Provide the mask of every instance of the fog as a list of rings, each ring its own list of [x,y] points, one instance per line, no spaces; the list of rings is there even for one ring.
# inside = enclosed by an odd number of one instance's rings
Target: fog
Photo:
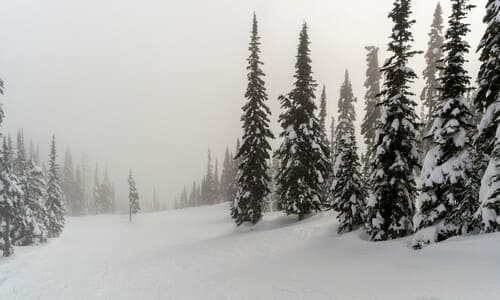
[[[60,162],[68,145],[77,160],[83,152],[102,166],[107,165],[121,201],[127,196],[126,181],[129,167],[134,170],[142,198],[150,198],[155,184],[160,198],[171,203],[183,187],[201,178],[206,166],[206,152],[209,147],[220,160],[227,145],[233,149],[241,127],[239,122],[246,83],[246,61],[252,12],[256,12],[258,18],[269,103],[273,112],[273,128],[276,135],[279,131],[276,121],[279,110],[278,96],[291,90],[294,61],[301,23],[306,20],[310,29],[313,69],[317,83],[327,88],[329,114],[335,114],[338,91],[346,69],[350,71],[355,94],[358,98],[358,121],[362,118],[365,64],[365,45],[375,45],[381,47],[380,62],[388,58],[385,50],[392,25],[387,15],[392,7],[392,0],[341,1],[337,0],[269,0],[247,1],[221,0],[206,1],[112,0],[17,0],[2,2],[0,13],[0,77],[5,81],[6,93],[2,99],[6,116],[1,132],[14,133],[19,128],[24,128],[26,137],[39,143],[45,158],[51,134],[57,135]],[[426,50],[427,37],[436,1],[413,0],[415,49]],[[469,16],[472,31],[467,37],[474,51],[484,28],[481,22],[484,1],[471,1],[478,6]],[[410,65],[421,75],[424,65],[423,54],[411,60]],[[478,60],[467,65],[473,77],[477,74]],[[449,1],[442,1],[445,17],[449,11]],[[414,85],[415,92],[419,93],[422,83],[420,79]]]

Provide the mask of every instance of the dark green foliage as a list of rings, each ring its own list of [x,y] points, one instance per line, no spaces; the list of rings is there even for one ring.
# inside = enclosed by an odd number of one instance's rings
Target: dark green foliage
[[[128,179],[129,191],[129,197],[128,195],[129,201],[129,209],[130,221],[132,221],[132,215],[137,213],[140,211],[139,196],[138,192],[136,188],[136,184],[131,170],[130,170]]]
[[[287,96],[280,96],[281,105],[283,111],[279,118],[280,124],[283,130],[281,134],[283,141],[276,154],[281,162],[281,166],[278,176],[278,182],[280,190],[280,206],[288,214],[296,214],[301,219],[313,212],[321,210],[321,206],[324,201],[324,196],[322,192],[322,186],[328,177],[331,168],[330,159],[330,149],[325,143],[325,138],[318,120],[315,115],[316,105],[314,101],[316,84],[312,77],[309,41],[306,23],[300,33],[297,57],[294,88]]]
[[[58,166],[56,162],[56,150],[55,137],[53,137],[50,149],[48,177],[46,207],[49,218],[48,231],[48,236],[51,238],[59,236],[63,230],[65,223],[64,213],[65,215],[64,194],[59,184],[58,171]]]
[[[418,200],[419,208],[415,217],[415,228],[426,234],[417,234],[415,241],[415,247],[420,248],[422,245],[443,240],[451,236],[461,233],[464,220],[472,217],[477,200],[470,197],[465,197],[467,189],[472,188],[465,186],[468,174],[471,170],[471,159],[469,154],[467,133],[471,128],[469,106],[465,97],[470,85],[470,79],[464,67],[466,61],[464,57],[470,48],[464,38],[469,31],[469,25],[463,22],[472,6],[467,4],[468,0],[452,0],[452,13],[449,19],[449,28],[445,36],[446,40],[443,49],[445,56],[440,80],[439,97],[432,115],[434,123],[426,138],[432,139],[431,147],[426,155],[421,175],[421,190]],[[428,233],[427,227],[434,227],[435,236],[431,237]],[[466,200],[474,202],[466,204]]]
[[[268,161],[270,157],[269,152],[271,149],[268,139],[275,138],[269,129],[269,117],[271,113],[269,109],[265,103],[268,99],[263,78],[265,76],[261,68],[262,63],[260,59],[260,38],[258,35],[257,20],[254,14],[249,50],[251,54],[247,60],[248,64],[247,68],[248,72],[247,78],[248,84],[245,96],[247,101],[243,108],[243,115],[241,119],[243,123],[243,135],[241,147],[236,155],[235,159],[239,161],[237,182],[238,190],[233,204],[231,208],[231,214],[237,225],[247,222],[254,224],[258,222],[262,217],[265,197],[269,194],[269,190],[268,186],[270,181],[268,174]]]
[[[354,105],[356,101],[352,91],[352,86],[346,71],[345,80],[340,91],[340,98],[338,102],[338,123],[336,131],[336,140],[337,144],[333,168],[333,180],[331,188],[331,196],[332,200],[330,208],[338,212],[339,227],[338,232],[349,232],[362,226],[364,222],[365,201],[367,194],[360,171],[361,166],[357,151],[357,147],[354,124],[356,116]]]
[[[363,121],[361,125],[361,134],[363,135],[365,144],[367,149],[363,157],[363,173],[368,176],[370,169],[370,165],[373,160],[374,154],[374,143],[376,135],[376,125],[381,115],[381,109],[379,105],[380,83],[382,74],[380,70],[378,59],[378,55],[379,47],[369,46],[364,48],[368,51],[366,59],[367,64],[366,77],[364,85],[367,90],[365,94],[365,113]]]
[[[413,227],[412,220],[416,191],[414,174],[418,166],[418,155],[416,138],[418,127],[418,118],[414,110],[416,103],[410,98],[415,95],[410,92],[409,84],[417,77],[414,71],[407,66],[408,60],[419,52],[411,50],[413,39],[410,28],[416,21],[410,20],[411,4],[410,0],[396,0],[392,11],[388,17],[393,20],[394,25],[388,46],[388,50],[392,55],[383,66],[382,71],[385,75],[384,88],[380,95],[384,98],[381,105],[382,115],[377,126],[378,134],[374,142],[376,148],[372,165],[371,184],[373,190],[367,204],[367,216],[366,225],[368,233],[371,239],[376,241],[396,238],[404,236],[411,232]]]

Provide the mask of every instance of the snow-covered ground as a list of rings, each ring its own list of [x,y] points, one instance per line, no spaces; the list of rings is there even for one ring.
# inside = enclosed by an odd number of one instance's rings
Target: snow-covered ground
[[[158,213],[140,214],[132,224],[128,222],[128,216],[93,216],[69,219],[65,231],[61,237],[42,246],[17,248],[14,256],[7,259],[0,258],[0,300],[19,299],[222,299],[424,299],[428,300],[447,299],[500,299],[500,234],[495,234],[456,238],[415,251],[407,247],[409,239],[374,243],[365,240],[361,232],[338,236],[336,232],[337,222],[331,213],[322,213],[300,222],[279,213],[268,214],[257,226],[236,229],[228,216],[227,204]]]

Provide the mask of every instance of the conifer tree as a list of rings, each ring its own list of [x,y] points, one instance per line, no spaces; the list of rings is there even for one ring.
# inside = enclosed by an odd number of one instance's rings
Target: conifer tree
[[[65,222],[64,213],[65,215],[64,194],[59,184],[58,171],[58,166],[56,160],[56,147],[55,136],[53,136],[50,150],[48,175],[46,209],[49,217],[48,236],[51,238],[59,236],[64,228]]]
[[[414,110],[416,103],[410,97],[415,95],[410,92],[408,84],[417,77],[414,71],[407,66],[408,60],[418,52],[412,50],[413,38],[409,28],[416,22],[410,19],[411,7],[411,0],[395,0],[389,18],[393,20],[394,24],[388,48],[392,55],[385,63],[381,71],[385,74],[384,88],[380,95],[384,98],[381,102],[382,114],[377,126],[377,133],[375,141],[375,153],[372,165],[371,182],[372,191],[367,203],[367,213],[366,226],[370,239],[377,241],[396,238],[407,235],[413,229],[412,218],[414,211],[414,200],[416,195],[415,178],[415,173],[418,166],[418,155],[416,139],[418,127],[417,116]]]
[[[280,97],[283,111],[279,119],[283,131],[280,136],[284,139],[276,154],[282,163],[278,176],[278,183],[280,187],[280,205],[287,214],[296,214],[300,220],[310,213],[321,210],[321,206],[324,202],[324,196],[322,192],[322,186],[327,178],[331,168],[330,159],[330,148],[324,143],[325,139],[318,120],[315,115],[316,105],[314,101],[316,84],[312,77],[311,62],[307,26],[305,22],[300,33],[297,57],[294,88],[286,97]]]
[[[84,195],[83,178],[82,170],[80,166],[77,166],[75,173],[74,184],[73,189],[72,187],[73,197],[73,207],[72,212],[74,216],[80,216],[85,214],[85,211],[84,213],[86,207]]]
[[[215,161],[214,174],[214,180],[213,184],[214,194],[214,203],[218,203],[221,202],[220,195],[221,197],[220,190],[220,184],[218,166],[218,160],[217,157]]]
[[[326,127],[327,107],[327,103],[326,88],[324,84],[323,86],[320,98],[320,103],[318,117],[319,123],[325,133],[326,133]]]
[[[248,72],[247,78],[249,83],[244,97],[248,100],[243,107],[243,115],[241,119],[243,124],[243,142],[235,158],[240,160],[238,170],[237,185],[238,189],[233,206],[231,210],[231,214],[237,225],[247,222],[255,224],[261,219],[265,204],[264,201],[269,192],[268,186],[270,181],[268,174],[268,164],[270,147],[269,140],[275,138],[269,128],[269,118],[271,112],[266,103],[268,99],[263,78],[265,75],[261,68],[262,62],[260,59],[260,38],[258,34],[258,26],[256,17],[254,13],[251,35],[251,39],[249,48],[250,54],[247,60],[248,64],[247,68]]]
[[[331,120],[330,129],[330,154],[332,158],[332,164],[333,166],[333,161],[335,154],[335,147],[336,143],[335,136],[335,120],[333,116],[332,116]]]
[[[130,221],[132,221],[132,215],[137,213],[140,211],[139,196],[138,192],[136,188],[136,184],[131,170],[129,172],[128,182],[129,186],[129,213]]]
[[[102,212],[107,213],[112,213],[113,203],[112,194],[111,181],[110,181],[107,168],[105,168],[103,180],[100,185],[99,188],[100,206],[102,210]]]
[[[443,62],[442,64],[443,53],[442,48],[444,43],[443,30],[443,24],[442,9],[440,4],[438,1],[434,14],[433,22],[431,26],[431,30],[428,35],[429,37],[428,48],[425,53],[426,67],[423,72],[423,78],[425,81],[425,85],[421,93],[420,98],[422,101],[422,107],[421,120],[423,124],[422,129],[423,133],[422,136],[425,136],[430,130],[434,120],[432,116],[433,113],[436,108],[436,104],[438,100],[440,84],[438,79],[442,74]],[[421,149],[424,155],[430,149],[430,139],[426,139],[421,142]]]
[[[161,210],[161,206],[158,200],[157,195],[156,186],[153,186],[153,207],[154,211],[159,211]],[[191,200],[190,203],[191,205]]]
[[[363,157],[363,170],[365,175],[368,175],[370,171],[370,164],[374,158],[374,153],[376,130],[376,125],[381,115],[381,109],[379,105],[379,101],[381,73],[379,67],[378,54],[379,48],[374,46],[369,46],[364,48],[368,51],[366,59],[367,64],[366,77],[364,84],[364,86],[367,90],[365,94],[365,114],[361,126],[361,133],[363,136],[366,147],[366,151]]]
[[[17,175],[19,180],[24,181],[25,173],[26,173],[27,157],[24,139],[24,132],[20,129],[19,128],[17,135],[17,151],[15,159],[14,170],[15,174]],[[13,152],[13,149],[10,150]]]
[[[66,198],[66,206],[69,215],[74,215],[75,203],[74,195],[75,179],[75,175],[74,171],[72,155],[70,150],[71,149],[67,148],[65,153],[62,174],[62,182],[61,186]]]
[[[13,171],[10,153],[5,139],[4,137],[2,152],[0,174],[0,226],[1,224],[0,231],[2,239],[0,246],[3,252],[3,256],[7,257],[13,254],[14,250],[12,246],[11,237],[12,234],[11,229],[12,223],[20,209],[21,204],[22,190],[18,185],[18,181]],[[4,114],[2,109],[0,106],[0,124],[3,120]]]
[[[99,170],[97,162],[96,164],[94,174],[94,179],[93,198],[94,206],[96,215],[102,213],[100,189],[101,184],[99,178]]]
[[[225,153],[222,169],[220,184],[220,190],[222,201],[225,202],[232,201],[232,195],[233,197],[232,190],[232,186],[234,185],[233,164],[233,160],[228,148],[226,148]]]
[[[346,70],[345,79],[340,91],[340,98],[338,102],[338,125],[336,131],[337,153],[336,151],[333,169],[333,180],[330,192],[332,197],[332,202],[330,208],[338,212],[339,227],[338,232],[347,232],[358,228],[363,225],[364,221],[363,214],[365,210],[365,201],[367,193],[359,170],[361,166],[357,151],[356,137],[354,124],[356,116],[354,104],[357,101],[352,92],[352,86]]]
[[[468,212],[459,210],[470,208],[464,203],[467,186],[465,186],[467,171],[471,166],[470,156],[468,149],[467,131],[471,126],[469,122],[470,116],[469,105],[465,97],[471,80],[464,67],[466,61],[464,57],[470,48],[464,37],[470,30],[464,20],[472,6],[467,4],[468,0],[452,0],[452,12],[449,18],[449,28],[445,36],[446,40],[443,49],[445,56],[443,63],[443,74],[440,80],[439,97],[433,114],[434,122],[427,137],[432,139],[431,148],[426,154],[420,180],[420,193],[417,199],[417,212],[414,219],[415,228],[419,230],[415,236],[414,247],[419,248],[426,244],[440,241],[461,232],[461,223],[460,216],[465,214],[472,215],[473,211]]]
[[[480,208],[478,211],[481,223],[482,231],[487,232],[500,231],[500,113],[500,4],[498,0],[488,0],[486,4],[486,14],[483,20],[487,27],[479,45],[481,65],[477,81],[479,86],[475,100],[475,104],[479,111],[483,113],[482,119],[478,127],[478,136],[476,143],[479,154],[483,156],[488,160],[488,164],[481,181],[480,196]],[[480,173],[482,176],[483,170]]]
[[[27,167],[26,178],[26,184],[23,190],[22,217],[23,215],[22,225],[18,234],[14,241],[16,245],[24,245],[37,244],[46,241],[48,237],[49,217],[45,204],[46,198],[47,198],[46,185],[43,172],[41,168],[35,165],[34,160],[30,160]]]

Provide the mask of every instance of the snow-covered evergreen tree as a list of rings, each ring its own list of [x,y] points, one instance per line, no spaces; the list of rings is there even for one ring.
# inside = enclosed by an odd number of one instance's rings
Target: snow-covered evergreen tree
[[[98,164],[96,164],[94,172],[94,178],[93,197],[94,206],[95,210],[95,214],[99,214],[103,212],[103,210],[101,204],[101,193],[100,195],[101,190],[100,188],[101,184],[99,178],[99,169]]]
[[[411,232],[413,227],[412,219],[414,212],[414,200],[416,195],[415,178],[419,158],[416,139],[418,127],[418,118],[414,110],[416,103],[410,98],[415,95],[410,92],[409,85],[417,76],[413,70],[407,66],[408,60],[418,52],[412,50],[413,38],[409,28],[416,22],[410,19],[411,9],[411,0],[395,0],[389,17],[394,24],[387,50],[393,54],[384,64],[382,71],[385,75],[384,88],[380,95],[384,98],[381,102],[382,112],[375,139],[375,150],[371,176],[371,186],[373,190],[369,197],[367,204],[367,216],[366,223],[367,231],[371,239],[376,241],[396,238],[404,236]]]
[[[332,115],[330,126],[330,153],[332,160],[332,166],[333,164],[333,160],[335,156],[335,147],[336,143],[335,136],[335,119]]]
[[[355,129],[354,124],[356,116],[354,104],[357,101],[353,94],[352,87],[347,71],[346,70],[345,79],[340,91],[340,98],[338,102],[338,123],[336,131],[336,140],[337,144],[333,168],[333,180],[330,192],[332,201],[330,208],[338,212],[339,227],[338,232],[347,232],[358,228],[363,225],[364,221],[363,215],[365,210],[365,201],[367,193],[360,171],[361,164],[358,156]]]
[[[237,225],[247,222],[255,224],[262,218],[266,197],[269,193],[268,161],[270,157],[269,152],[271,148],[268,140],[275,138],[269,128],[269,117],[271,114],[270,110],[265,103],[268,99],[263,78],[265,76],[261,68],[262,63],[260,59],[260,38],[258,34],[258,23],[254,13],[251,35],[251,39],[249,48],[250,54],[247,60],[248,64],[247,68],[248,72],[247,78],[248,82],[247,89],[245,95],[247,101],[243,107],[243,115],[241,119],[243,124],[243,142],[235,158],[240,160],[237,182],[238,189],[235,200],[231,209],[231,214]]]
[[[45,202],[47,197],[46,186],[42,169],[34,164],[34,160],[30,160],[27,166],[26,179],[26,183],[23,189],[22,206],[21,210],[22,222],[18,232],[13,238],[14,244],[22,246],[24,245],[37,244],[46,241],[48,237],[49,217],[45,206]]]
[[[132,215],[137,213],[140,211],[139,196],[136,186],[136,185],[131,169],[129,172],[128,182],[129,188],[129,211],[130,221],[132,221]]]
[[[489,161],[481,182],[480,195],[480,208],[478,212],[481,220],[481,225],[484,232],[500,231],[500,0],[488,0],[486,6],[486,15],[483,20],[487,27],[479,46],[481,52],[480,59],[482,63],[478,77],[478,89],[475,101],[477,108],[484,114],[478,128],[478,137],[476,142],[480,155],[484,155]]]
[[[108,169],[106,168],[105,167],[103,179],[99,187],[99,191],[100,205],[99,205],[103,213],[112,213],[113,205],[112,190],[112,186],[111,182],[109,178]]]
[[[276,154],[281,162],[281,168],[278,175],[278,182],[280,189],[280,206],[288,214],[297,214],[300,220],[310,213],[321,210],[321,206],[324,202],[324,196],[322,192],[322,187],[331,169],[330,158],[330,148],[324,143],[325,138],[315,112],[317,108],[314,101],[316,84],[312,77],[308,30],[305,22],[300,33],[297,57],[294,88],[286,97],[280,96],[283,111],[279,119],[283,132],[279,135],[284,139]]]
[[[20,210],[22,193],[21,189],[18,185],[18,181],[13,171],[10,153],[5,138],[3,142],[2,155],[0,162],[0,230],[1,238],[0,247],[2,250],[4,257],[10,256],[14,251],[11,240],[11,227],[14,219]],[[0,106],[0,124],[3,120],[4,114],[2,109]]]
[[[379,48],[374,46],[369,46],[364,48],[368,51],[366,59],[367,64],[366,79],[363,86],[367,89],[365,95],[365,114],[361,126],[361,133],[363,136],[366,147],[366,151],[363,157],[363,173],[368,176],[370,169],[370,165],[373,160],[375,143],[376,129],[376,125],[381,115],[381,109],[379,105],[380,83],[382,73],[381,73],[379,65],[378,56]]]
[[[71,152],[69,148],[67,148],[64,157],[63,169],[62,170],[61,187],[65,195],[66,205],[67,211],[69,215],[74,215],[74,205],[75,207],[74,198],[75,176],[73,164],[73,160]]]
[[[73,207],[72,212],[74,216],[81,216],[85,214],[86,206],[85,200],[84,189],[83,174],[81,166],[77,166],[75,173],[74,185],[72,190],[73,192]]]
[[[56,147],[55,136],[53,136],[50,149],[48,177],[46,207],[49,219],[48,229],[48,234],[49,238],[58,237],[61,233],[65,224],[65,216],[64,194],[59,184],[58,171],[58,166],[56,160]]]
[[[228,148],[226,148],[222,168],[220,183],[220,190],[222,201],[227,202],[234,200],[232,192],[232,188],[235,183],[233,172],[233,159],[230,153]]]
[[[320,101],[318,117],[319,123],[325,133],[327,132],[326,127],[327,107],[327,103],[326,88],[324,84],[323,86],[320,97]]]
[[[424,137],[431,129],[434,119],[432,115],[436,108],[436,104],[438,100],[440,84],[438,78],[441,76],[443,64],[442,62],[443,54],[442,48],[444,43],[442,9],[439,1],[435,9],[433,22],[428,36],[429,36],[428,48],[425,53],[426,67],[422,74],[425,81],[425,85],[421,93],[420,98],[422,101],[422,107],[421,120],[423,125],[421,137]],[[424,139],[421,143],[420,151],[425,155],[431,146],[429,139]]]
[[[471,216],[475,211],[469,211],[473,204],[464,203],[466,190],[470,187],[465,186],[467,170],[471,168],[471,161],[468,146],[467,130],[471,127],[469,105],[465,97],[470,84],[470,79],[464,67],[466,61],[464,56],[468,53],[470,47],[464,38],[469,31],[469,25],[463,22],[472,6],[465,0],[452,0],[452,12],[449,18],[449,28],[445,35],[446,40],[443,49],[445,56],[443,62],[444,66],[442,70],[443,74],[440,79],[439,97],[432,115],[434,121],[427,138],[432,139],[431,148],[426,154],[419,184],[420,194],[417,200],[417,212],[414,219],[414,224],[417,231],[414,242],[414,247],[419,248],[426,244],[440,241],[462,232],[463,217],[467,215]]]

